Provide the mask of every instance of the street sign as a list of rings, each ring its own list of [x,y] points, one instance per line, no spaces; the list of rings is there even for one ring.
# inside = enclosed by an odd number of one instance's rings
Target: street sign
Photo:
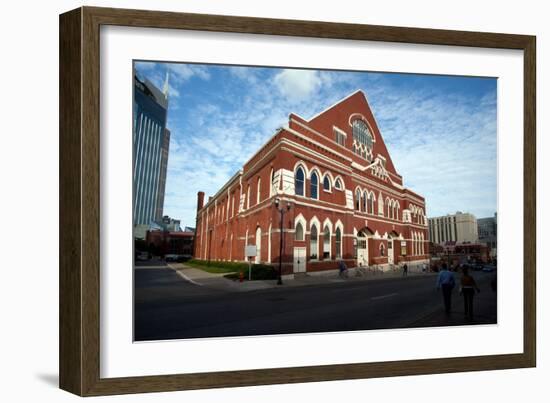
[[[256,257],[257,255],[257,249],[256,245],[248,245],[245,247],[245,251],[246,257]]]

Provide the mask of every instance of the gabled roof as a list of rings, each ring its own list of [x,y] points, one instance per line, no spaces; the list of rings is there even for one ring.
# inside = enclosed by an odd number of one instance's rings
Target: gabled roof
[[[375,140],[375,144],[374,149],[375,153],[374,158],[378,154],[386,159],[386,169],[393,174],[399,175],[394,165],[390,154],[386,146],[373,113],[370,107],[366,94],[360,88],[315,115],[308,120],[303,119],[307,122],[307,125],[323,133],[332,133],[332,127],[327,127],[326,122],[333,122],[338,119],[340,123],[335,125],[341,129],[349,131],[350,127],[349,118],[354,114],[359,114],[363,116],[371,130]],[[327,116],[326,121],[322,118]]]
[[[359,93],[361,93],[365,99],[366,101],[366,96],[362,90],[360,89],[359,89],[346,96],[320,112],[313,116],[308,120],[306,121],[310,122],[319,116],[332,109],[338,105],[342,103],[348,99]],[[368,105],[368,100],[367,103]]]

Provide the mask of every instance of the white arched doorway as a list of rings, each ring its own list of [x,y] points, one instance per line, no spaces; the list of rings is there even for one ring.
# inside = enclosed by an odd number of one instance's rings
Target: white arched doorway
[[[255,263],[258,264],[260,263],[261,253],[261,228],[257,226],[255,238],[256,246],[256,254]]]
[[[387,250],[388,264],[393,265],[394,263],[394,244],[392,236],[388,236],[388,243]]]
[[[368,242],[368,230],[362,230],[357,233],[356,241],[357,255],[357,266],[364,267],[368,266],[369,259]]]

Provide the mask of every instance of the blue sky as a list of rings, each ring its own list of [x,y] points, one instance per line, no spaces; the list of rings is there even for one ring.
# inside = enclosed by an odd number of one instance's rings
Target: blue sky
[[[403,177],[405,185],[425,197],[429,217],[462,211],[472,213],[479,218],[494,215],[497,202],[497,138],[496,79],[489,78],[362,72],[351,72],[145,62],[135,62],[136,70],[141,77],[148,78],[161,89],[168,69],[170,74],[168,125],[171,135],[164,213],[182,220],[182,225],[194,226],[197,190],[212,196],[277,129],[287,123],[289,113],[293,112],[307,119],[358,89],[362,89],[366,95],[396,168]]]

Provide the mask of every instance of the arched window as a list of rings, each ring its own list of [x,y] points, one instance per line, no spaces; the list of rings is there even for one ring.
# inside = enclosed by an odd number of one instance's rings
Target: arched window
[[[368,194],[366,191],[363,193],[362,204],[362,211],[367,212],[367,206]]]
[[[339,190],[342,190],[343,187],[341,182],[340,179],[336,179],[334,187]]]
[[[304,239],[304,231],[302,223],[298,222],[295,229],[295,240],[298,241],[303,241]]]
[[[313,259],[317,259],[318,257],[318,231],[316,226],[315,224],[311,226],[310,237],[310,258]]]
[[[357,119],[352,122],[353,142],[353,149],[355,153],[369,160],[373,160],[372,159],[373,137],[367,125],[362,119]]]
[[[258,178],[257,183],[257,191],[256,204],[259,204],[261,200],[261,178]]]
[[[384,200],[381,192],[379,192],[378,201],[378,215],[383,216],[384,216]]]
[[[318,199],[318,183],[319,181],[318,176],[316,172],[313,172],[311,175],[310,186],[310,197],[314,199]]]
[[[341,246],[342,245],[341,240],[341,236],[342,236],[340,228],[337,228],[336,231],[335,244],[336,254],[336,258],[340,258],[342,257]]]
[[[273,168],[272,168],[270,172],[270,178],[269,195],[270,197],[275,193],[277,189],[275,184],[274,183],[274,176],[275,174]]]
[[[331,237],[330,230],[327,224],[324,228],[323,241],[323,259],[330,259],[331,245]]]
[[[381,257],[385,256],[385,249],[383,244],[381,244],[380,247],[380,256],[383,256]]]
[[[261,259],[261,234],[262,232],[260,227],[257,227],[255,238],[256,248],[257,252],[255,260],[255,263],[260,263]]]
[[[358,210],[360,209],[360,205],[361,193],[359,189],[357,190],[356,191],[356,196],[355,205],[355,209]]]
[[[374,214],[374,193],[369,193],[369,211],[367,211],[371,214]]]
[[[300,196],[304,196],[304,183],[305,175],[302,167],[298,167],[296,171],[295,178],[295,194]]]
[[[330,191],[330,179],[327,174],[324,178],[323,181],[323,189],[326,191]]]
[[[250,206],[250,185],[248,185],[247,192],[247,210]]]

